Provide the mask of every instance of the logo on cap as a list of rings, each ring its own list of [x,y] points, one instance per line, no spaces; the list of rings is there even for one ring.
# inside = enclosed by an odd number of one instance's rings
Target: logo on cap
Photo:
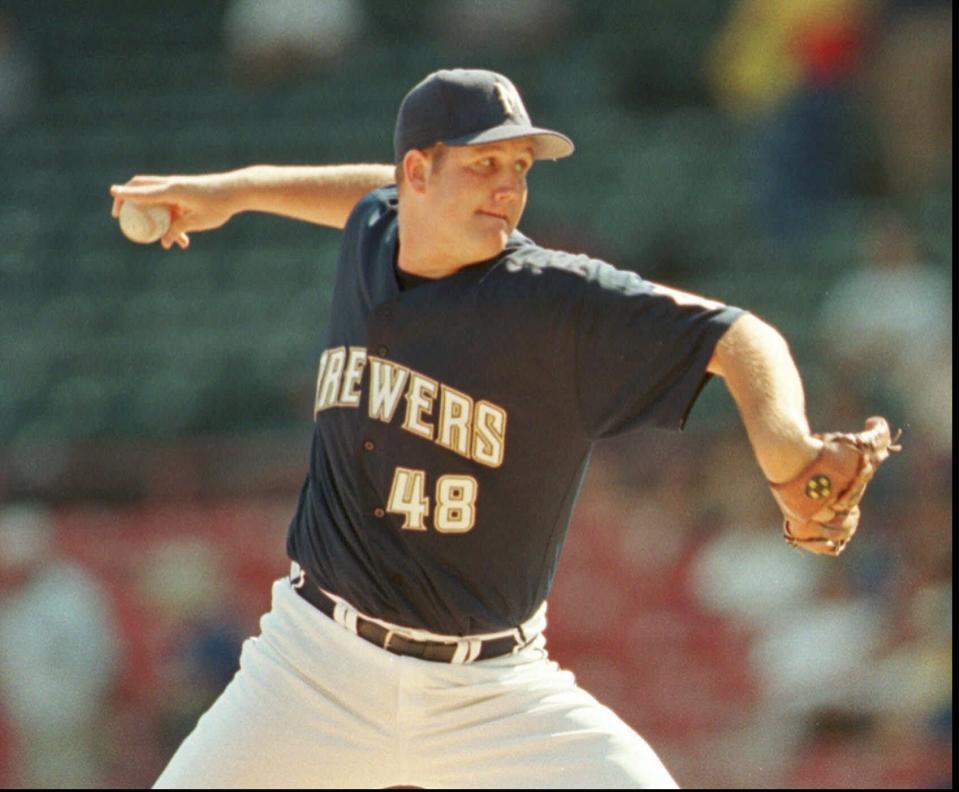
[[[518,107],[520,107],[520,100],[513,89],[509,85],[497,80],[495,86],[499,99],[507,116],[514,117],[518,112]]]

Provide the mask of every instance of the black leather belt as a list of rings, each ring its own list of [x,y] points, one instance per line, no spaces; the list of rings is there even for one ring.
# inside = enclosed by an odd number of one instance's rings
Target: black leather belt
[[[356,623],[356,634],[367,641],[398,655],[409,656],[433,662],[451,663],[457,650],[458,643],[415,640],[396,634],[379,624],[357,614]],[[333,620],[336,601],[327,595],[307,578],[303,580],[302,585],[295,589],[300,596]],[[482,641],[480,649],[473,661],[493,658],[509,654],[522,645],[513,634]]]

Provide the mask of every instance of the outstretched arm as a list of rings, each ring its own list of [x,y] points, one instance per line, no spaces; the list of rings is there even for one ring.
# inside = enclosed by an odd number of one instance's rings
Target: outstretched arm
[[[731,325],[717,345],[708,367],[709,371],[723,378],[737,405],[758,462],[768,481],[778,483],[790,480],[815,459],[822,447],[822,441],[811,435],[805,411],[805,398],[801,379],[786,342],[777,330],[751,314],[744,314]]]
[[[259,165],[222,173],[187,176],[136,176],[123,185],[114,185],[109,189],[113,199],[112,215],[117,218],[121,204],[127,200],[142,204],[169,205],[172,211],[172,223],[160,242],[166,250],[177,244],[182,248],[189,246],[189,232],[219,228],[236,214],[245,211],[264,212],[342,229],[352,208],[370,190],[394,182],[394,166],[379,164],[356,164],[320,166],[281,166]]]

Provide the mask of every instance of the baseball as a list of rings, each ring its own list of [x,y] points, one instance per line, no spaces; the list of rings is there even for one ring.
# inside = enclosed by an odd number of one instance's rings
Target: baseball
[[[171,219],[170,209],[166,206],[150,205],[139,205],[130,201],[125,201],[120,208],[119,217],[120,229],[127,238],[134,242],[142,244],[150,244],[160,239],[169,228]]]

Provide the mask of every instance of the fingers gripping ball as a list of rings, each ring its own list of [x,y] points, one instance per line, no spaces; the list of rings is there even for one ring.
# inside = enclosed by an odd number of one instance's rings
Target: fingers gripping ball
[[[892,437],[887,423],[881,416],[867,419],[865,430],[859,433],[832,433],[815,436],[823,441],[823,447],[816,459],[791,481],[780,484],[771,484],[772,493],[784,515],[784,535],[787,542],[795,547],[819,554],[838,555],[855,533],[860,517],[859,505],[867,485],[880,465],[890,454],[902,448],[896,444],[901,432]]]
[[[119,212],[119,221],[120,229],[127,238],[134,242],[142,244],[149,244],[157,241],[168,231],[171,221],[171,215],[169,207],[156,205],[140,205],[126,200],[122,205]]]

